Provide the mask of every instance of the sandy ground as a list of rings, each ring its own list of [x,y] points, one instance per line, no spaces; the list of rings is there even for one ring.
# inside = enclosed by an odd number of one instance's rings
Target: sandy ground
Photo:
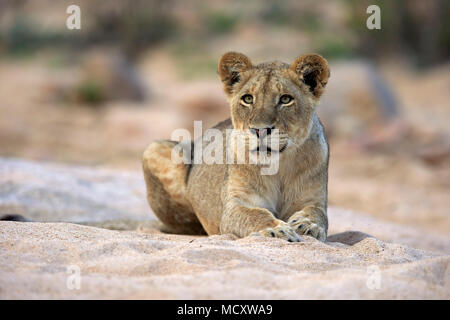
[[[321,243],[309,237],[304,237],[304,241],[299,243],[289,243],[283,240],[257,237],[238,239],[231,235],[201,237],[166,235],[146,229],[145,232],[114,231],[65,223],[36,223],[0,222],[0,253],[0,298],[68,298],[73,299],[96,298],[207,299],[363,299],[372,298],[395,299],[450,299],[450,273],[448,268],[450,257],[432,253],[397,244],[392,244],[370,237],[365,238],[361,233],[343,233],[332,236],[327,243]],[[76,289],[76,283],[70,270],[80,270],[80,289]]]
[[[330,228],[326,244],[305,235],[301,243],[291,243],[278,239],[258,237],[239,239],[232,235],[198,236],[173,235],[160,232],[160,224],[145,202],[145,190],[142,178],[138,173],[0,158],[0,214],[20,214],[33,221],[85,221],[82,225],[66,222],[20,222],[0,221],[0,299],[24,298],[103,299],[113,298],[190,299],[351,299],[355,298],[416,299],[450,299],[450,236],[428,233],[419,228],[390,222],[347,210],[331,207],[328,212]],[[77,280],[73,273],[80,270],[80,289],[76,289]],[[126,230],[108,230],[97,226]],[[124,198],[134,205],[127,207]]]

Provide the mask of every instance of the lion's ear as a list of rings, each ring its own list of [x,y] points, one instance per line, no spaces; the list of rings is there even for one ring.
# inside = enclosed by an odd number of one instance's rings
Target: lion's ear
[[[290,70],[294,71],[299,78],[299,80],[306,84],[315,97],[318,98],[320,97],[328,81],[330,74],[327,61],[319,55],[315,54],[308,54],[297,57],[290,66]]]
[[[235,83],[240,81],[240,74],[243,72],[252,68],[252,64],[249,58],[243,54],[235,52],[229,52],[224,54],[219,61],[218,68],[218,73],[223,85],[224,90],[227,95],[231,95],[232,87]]]

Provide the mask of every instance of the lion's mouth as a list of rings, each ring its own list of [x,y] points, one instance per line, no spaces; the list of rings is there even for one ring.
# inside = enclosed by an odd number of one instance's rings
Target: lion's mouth
[[[270,153],[275,152],[281,153],[286,150],[287,146],[287,144],[284,144],[279,150],[273,149],[267,146],[263,146],[263,147],[258,146],[251,152],[266,152],[270,154]]]

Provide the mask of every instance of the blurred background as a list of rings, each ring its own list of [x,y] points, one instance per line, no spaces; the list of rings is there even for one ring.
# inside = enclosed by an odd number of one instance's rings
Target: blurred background
[[[327,132],[331,148],[329,180],[329,205],[348,208],[389,221],[422,228],[426,232],[448,234],[450,230],[450,104],[450,2],[445,0],[375,1],[343,0],[339,1],[291,0],[280,1],[166,0],[103,1],[99,0],[56,1],[44,0],[0,0],[0,157],[15,157],[141,171],[141,153],[152,140],[169,138],[175,128],[193,128],[193,120],[204,120],[204,128],[228,117],[229,110],[216,73],[217,61],[224,52],[232,50],[244,53],[256,63],[269,60],[291,61],[300,54],[316,51],[330,62],[331,76],[318,110]],[[81,30],[68,30],[66,7],[75,3],[81,7]],[[381,9],[381,30],[367,30],[367,6],[377,4]]]

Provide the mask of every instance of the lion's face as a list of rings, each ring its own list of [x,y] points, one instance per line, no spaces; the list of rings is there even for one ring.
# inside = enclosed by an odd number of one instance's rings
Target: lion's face
[[[219,62],[219,75],[224,85],[224,90],[228,96],[231,108],[231,116],[234,128],[243,134],[253,138],[258,142],[249,150],[254,151],[265,150],[283,152],[291,146],[300,145],[309,134],[314,112],[314,108],[327,82],[329,73],[326,61],[318,55],[310,55],[299,57],[290,65],[279,62],[263,63],[254,67],[246,56],[236,53],[226,53]]]

